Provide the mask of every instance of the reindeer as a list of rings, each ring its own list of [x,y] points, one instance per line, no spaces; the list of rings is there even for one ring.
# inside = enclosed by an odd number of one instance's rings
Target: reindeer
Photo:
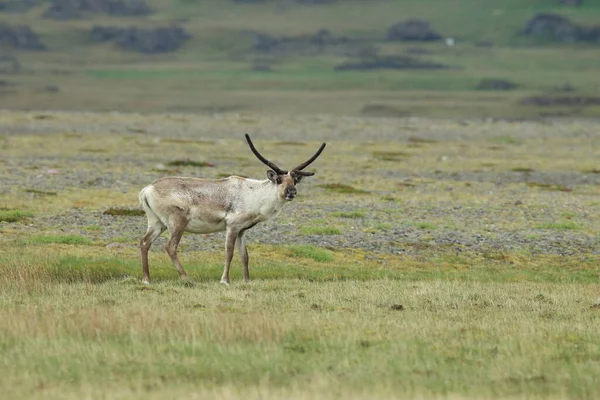
[[[221,179],[206,179],[187,177],[163,177],[140,190],[139,199],[148,219],[148,230],[140,242],[141,256],[144,283],[150,284],[148,252],[152,244],[165,230],[169,230],[169,238],[165,248],[181,278],[186,280],[187,276],[177,256],[177,247],[184,232],[206,234],[225,231],[225,244],[226,254],[221,283],[228,286],[230,267],[236,243],[243,265],[245,282],[250,280],[248,264],[249,260],[246,244],[246,231],[259,223],[270,219],[277,215],[285,203],[293,200],[297,193],[296,185],[305,177],[314,175],[314,172],[302,171],[319,157],[327,144],[323,142],[318,150],[311,158],[289,171],[283,170],[260,154],[255,147],[248,134],[244,134],[250,149],[259,160],[270,168],[266,174],[268,179],[258,180],[232,176]]]

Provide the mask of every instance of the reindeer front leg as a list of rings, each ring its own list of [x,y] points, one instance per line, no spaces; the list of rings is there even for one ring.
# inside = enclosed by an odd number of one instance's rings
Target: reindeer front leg
[[[225,245],[226,253],[224,269],[221,279],[220,283],[228,285],[230,281],[229,276],[230,267],[233,256],[235,245],[236,239],[238,235],[239,230],[229,227],[226,230],[226,241]]]

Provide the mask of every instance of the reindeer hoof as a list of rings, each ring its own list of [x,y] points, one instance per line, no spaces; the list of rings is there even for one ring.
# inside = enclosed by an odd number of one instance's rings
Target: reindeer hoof
[[[146,279],[143,279],[142,283],[148,285],[150,284],[150,281]]]
[[[222,280],[221,279],[220,284],[226,285],[224,286],[229,286],[229,282],[225,281],[226,280]]]

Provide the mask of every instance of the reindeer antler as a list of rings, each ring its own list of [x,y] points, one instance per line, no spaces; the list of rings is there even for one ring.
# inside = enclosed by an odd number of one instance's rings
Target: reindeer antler
[[[288,171],[283,170],[260,154],[254,145],[250,138],[249,134],[245,133],[245,137],[250,148],[254,154],[259,160],[272,169],[279,175],[284,175],[288,173]],[[322,143],[322,144],[316,153],[312,157],[295,168],[292,171],[298,175],[305,176],[311,176],[315,174],[313,172],[309,172],[301,171],[317,159],[320,155],[326,146],[326,143]]]
[[[266,165],[270,167],[272,169],[279,175],[284,175],[288,173],[288,171],[285,171],[281,169],[276,165],[272,162],[268,160],[260,154],[256,148],[251,140],[249,135],[246,132],[245,136],[249,146],[252,151],[257,158]]]
[[[296,174],[306,176],[311,176],[315,174],[313,173],[301,171],[317,159],[320,155],[326,146],[326,143],[322,143],[322,144],[317,152],[308,160],[301,164],[292,170],[296,173]]]

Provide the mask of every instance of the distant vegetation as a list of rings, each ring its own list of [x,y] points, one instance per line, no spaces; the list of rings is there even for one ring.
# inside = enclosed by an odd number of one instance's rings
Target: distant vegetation
[[[0,2],[0,85],[0,108],[56,108],[101,110],[222,112],[236,110],[283,112],[326,112],[397,117],[412,115],[521,117],[600,115],[600,106],[593,99],[597,97],[597,60],[600,55],[600,5],[590,1],[561,1],[511,0],[501,3],[466,0],[451,3],[443,1],[335,0],[243,0],[217,1],[185,0],[31,0],[19,2]],[[337,97],[335,102],[322,100],[325,92],[362,91],[365,95]],[[482,91],[495,91],[493,97],[482,99]],[[569,98],[563,101],[563,88],[568,88]],[[387,102],[381,102],[381,95],[387,93]],[[208,90],[212,96],[198,95]]]

